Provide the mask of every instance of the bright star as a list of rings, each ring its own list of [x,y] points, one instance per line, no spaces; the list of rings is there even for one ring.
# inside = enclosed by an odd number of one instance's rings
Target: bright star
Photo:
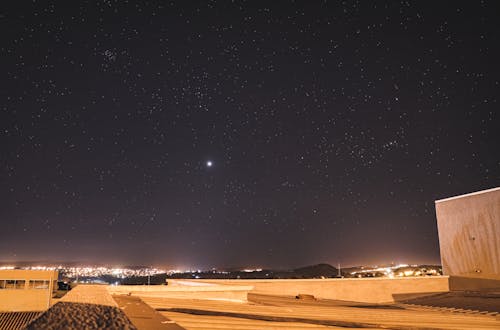
[[[206,164],[207,167],[212,167],[213,163],[212,161],[207,161]]]

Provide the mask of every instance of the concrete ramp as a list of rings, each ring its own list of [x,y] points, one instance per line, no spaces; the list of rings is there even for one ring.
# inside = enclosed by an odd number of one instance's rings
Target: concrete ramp
[[[119,307],[139,330],[183,330],[184,328],[180,326],[173,321],[162,315],[146,304],[138,297],[125,296],[115,296],[114,299],[118,303]]]

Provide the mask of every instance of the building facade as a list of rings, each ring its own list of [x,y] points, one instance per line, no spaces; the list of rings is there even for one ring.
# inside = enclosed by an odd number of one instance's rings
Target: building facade
[[[58,272],[50,270],[0,270],[0,312],[7,311],[39,311],[46,310],[51,304],[53,292],[57,287]]]

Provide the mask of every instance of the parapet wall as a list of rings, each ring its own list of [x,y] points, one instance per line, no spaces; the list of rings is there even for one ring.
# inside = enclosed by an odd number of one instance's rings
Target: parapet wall
[[[131,285],[109,286],[107,288],[108,292],[112,294],[124,294],[147,298],[165,298],[188,299],[222,299],[242,301],[246,301],[248,292],[252,291],[253,287],[245,285],[233,285],[222,283],[217,283],[225,285],[219,285],[211,283],[207,283],[181,280],[169,280],[169,286],[157,285],[148,286],[144,285]]]
[[[310,294],[320,299],[326,299],[373,303],[387,303],[394,302],[397,297],[414,297],[427,294],[445,292],[449,291],[448,276],[434,276],[432,277],[392,278],[371,278],[349,279],[300,279],[280,280],[276,279],[270,280],[197,280],[202,282],[232,285],[253,286],[252,293],[263,294],[287,296],[295,296],[299,294]]]

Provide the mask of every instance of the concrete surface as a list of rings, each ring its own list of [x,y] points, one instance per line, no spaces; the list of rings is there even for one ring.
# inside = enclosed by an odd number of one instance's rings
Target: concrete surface
[[[138,297],[124,296],[113,296],[119,307],[126,315],[138,330],[181,330],[185,329],[163,315],[162,315],[145,303]]]
[[[340,300],[360,302],[378,303],[395,302],[394,295],[408,294],[423,295],[449,291],[448,277],[444,276],[434,276],[430,277],[386,278],[367,278],[345,279],[285,279],[281,280],[277,279],[269,280],[197,280],[209,283],[214,283],[224,285],[235,285],[250,286],[254,288],[251,292],[255,293],[272,295],[293,296],[300,294],[310,294],[317,298],[324,299]]]
[[[117,307],[117,305],[115,301],[109,293],[106,285],[79,284],[59,300],[62,302],[78,303],[91,304],[95,304],[108,306]]]
[[[441,200],[435,201],[442,264],[444,273],[453,277],[469,278],[471,281],[455,281],[452,286],[453,290],[467,289],[466,285],[478,289],[491,289],[500,288],[500,187],[496,188]]]
[[[143,285],[130,285],[108,286],[107,289],[111,294],[128,294],[141,297],[164,297],[175,298],[198,299],[221,299],[246,301],[248,292],[252,290],[253,286],[243,285],[231,285],[225,284],[197,282],[184,280],[169,280],[169,285],[153,285],[149,286]]]
[[[374,294],[381,300],[385,299],[377,289],[390,289],[391,299],[396,291],[408,291],[408,286],[414,286],[414,291],[421,291],[424,287],[437,289],[436,283],[447,282],[447,277],[430,278],[380,279],[284,280],[251,281],[269,291],[278,290],[279,295],[271,295],[248,293],[248,301],[221,299],[217,300],[184,298],[169,298],[170,291],[163,289],[163,296],[158,295],[138,297],[123,295],[111,296],[106,285],[79,285],[62,299],[73,302],[60,302],[56,304],[32,325],[30,329],[48,328],[83,329],[181,329],[229,329],[233,330],[270,329],[321,329],[325,328],[414,329],[500,329],[500,319],[496,313],[488,313],[495,305],[498,295],[490,293],[485,304],[478,296],[449,296],[445,293],[419,301],[417,297],[412,304],[391,303],[381,304],[319,299],[300,300],[292,296],[283,296],[286,289],[290,292],[299,288],[307,293],[322,289],[331,292],[332,288],[351,287],[363,287],[355,294],[364,299]],[[201,284],[192,287],[202,291],[209,287],[216,288],[226,280],[217,280],[218,283]],[[474,309],[479,307],[487,313]],[[245,283],[250,281],[244,280],[236,282]],[[230,282],[229,288],[236,286]],[[408,294],[417,296],[423,293]],[[464,312],[463,308],[471,309]]]
[[[332,301],[301,301],[294,298],[261,295],[256,300],[251,293],[249,302],[241,303],[226,301],[218,301],[183,299],[173,299],[152,297],[142,299],[149,305],[153,307],[188,330],[215,329],[247,330],[252,329],[322,329],[327,327],[331,329],[351,328],[388,329],[485,329],[500,329],[500,320],[494,316],[478,314],[468,314],[435,308],[408,308],[392,304],[386,305],[366,304]]]

